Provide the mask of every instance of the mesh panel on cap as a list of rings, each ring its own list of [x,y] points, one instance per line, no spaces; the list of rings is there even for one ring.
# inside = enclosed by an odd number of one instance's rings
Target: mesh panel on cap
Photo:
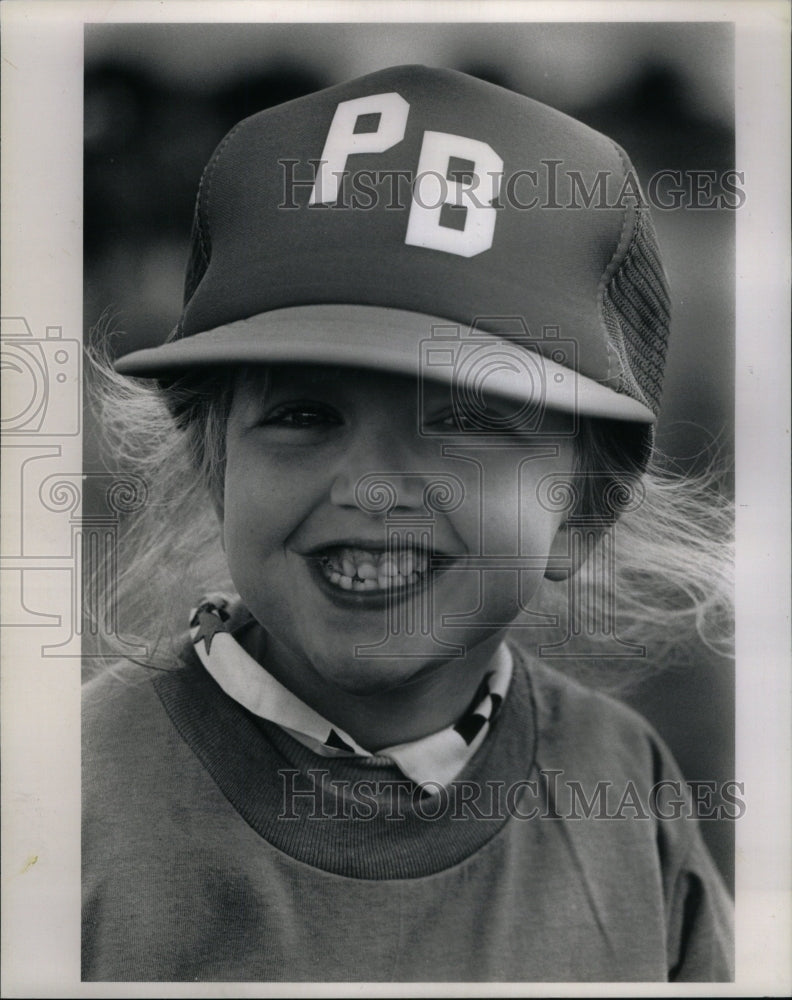
[[[603,315],[611,343],[620,360],[619,390],[645,403],[656,415],[659,411],[670,318],[670,297],[653,225],[646,209],[638,206],[635,228],[632,239],[621,266],[610,281],[603,298]]]

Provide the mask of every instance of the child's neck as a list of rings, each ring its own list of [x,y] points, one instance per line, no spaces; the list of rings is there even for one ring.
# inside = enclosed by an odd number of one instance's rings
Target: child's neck
[[[297,658],[291,650],[255,626],[242,640],[245,648],[285,686],[330,722],[346,732],[360,745],[371,752],[424,737],[454,723],[465,714],[504,636],[498,632],[468,650],[465,657],[432,665],[430,669],[401,685],[362,695],[342,689],[330,683]]]

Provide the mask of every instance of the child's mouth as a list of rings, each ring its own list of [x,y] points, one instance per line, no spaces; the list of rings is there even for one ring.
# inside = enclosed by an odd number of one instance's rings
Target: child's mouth
[[[414,547],[401,547],[397,549],[379,550],[337,546],[325,550],[319,557],[318,564],[324,579],[341,590],[371,594],[392,592],[404,588],[422,585],[429,566],[429,556],[425,550]]]

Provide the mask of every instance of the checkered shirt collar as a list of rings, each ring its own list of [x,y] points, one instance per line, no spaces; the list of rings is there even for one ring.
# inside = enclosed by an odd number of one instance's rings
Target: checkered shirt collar
[[[351,736],[328,721],[280,683],[243,649],[228,629],[230,601],[223,597],[213,595],[193,610],[190,617],[190,632],[195,651],[206,670],[226,694],[254,715],[276,724],[309,749],[321,756],[361,757],[393,762],[405,776],[419,785],[430,783],[446,786],[457,777],[485,740],[509,687],[513,668],[512,657],[505,644],[501,644],[493,659],[492,668],[483,679],[467,711],[455,724],[420,739],[384,748],[375,754],[360,746]]]

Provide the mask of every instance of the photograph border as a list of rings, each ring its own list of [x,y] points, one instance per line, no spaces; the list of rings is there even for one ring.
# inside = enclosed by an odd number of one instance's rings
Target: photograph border
[[[736,825],[737,969],[735,984],[570,984],[347,984],[343,989],[321,984],[168,984],[168,996],[283,995],[492,996],[783,995],[792,989],[790,815],[789,498],[789,5],[777,2],[584,2],[402,3],[285,4],[262,2],[73,3],[68,0],[8,0],[2,7],[2,316],[24,321],[40,352],[61,352],[66,375],[47,406],[59,421],[28,441],[5,442],[2,487],[2,606],[25,608],[24,620],[1,619],[3,806],[2,996],[160,996],[161,984],[81,984],[79,974],[80,832],[79,659],[46,652],[46,618],[77,616],[79,524],[82,459],[80,408],[82,313],[82,161],[83,27],[87,22],[178,21],[485,21],[731,21],[736,29],[736,167],[745,173],[746,205],[737,213],[736,324],[737,740],[736,779],[745,782],[746,813]],[[20,486],[27,464],[43,457],[58,476],[40,509],[30,509]],[[35,591],[35,602],[22,585],[23,568]]]

